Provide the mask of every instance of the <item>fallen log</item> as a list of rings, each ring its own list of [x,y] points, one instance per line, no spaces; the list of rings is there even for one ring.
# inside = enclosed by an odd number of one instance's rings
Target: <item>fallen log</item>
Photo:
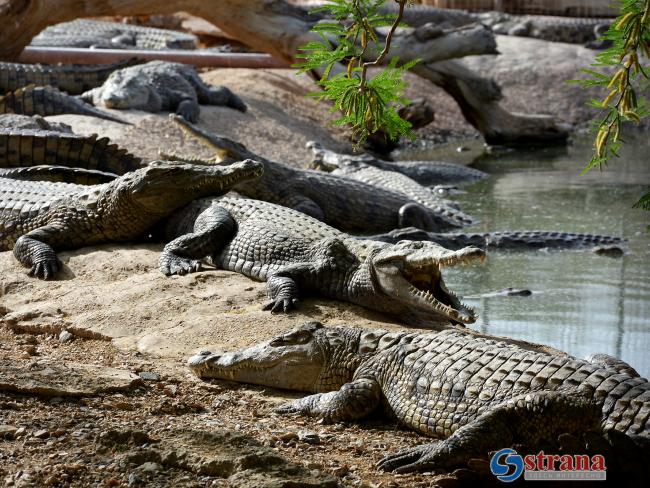
[[[169,0],[165,3],[154,0],[4,0],[0,5],[0,16],[3,20],[3,28],[0,32],[0,59],[16,59],[34,36],[48,25],[84,16],[166,14],[183,11],[202,17],[256,50],[267,53],[288,63],[294,63],[300,47],[315,36],[309,29],[322,18],[281,0]],[[399,33],[394,44],[402,62],[417,58],[426,60],[413,70],[447,91],[457,102],[468,121],[481,132],[489,142],[497,144],[516,142],[559,140],[566,139],[566,128],[555,123],[552,118],[530,115],[510,114],[499,105],[498,100],[473,91],[474,86],[487,86],[493,84],[450,60],[470,54],[485,54],[496,53],[494,39],[490,32],[479,26],[442,32],[429,24],[413,29],[405,29]]]

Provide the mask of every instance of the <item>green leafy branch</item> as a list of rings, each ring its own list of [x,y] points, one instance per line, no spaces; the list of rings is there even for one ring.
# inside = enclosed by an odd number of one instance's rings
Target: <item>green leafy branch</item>
[[[591,100],[590,105],[606,112],[596,126],[595,152],[584,172],[606,164],[609,156],[618,157],[622,139],[621,135],[622,123],[627,122],[639,123],[642,118],[649,115],[648,103],[641,93],[649,88],[648,74],[639,61],[640,53],[644,53],[646,58],[650,58],[650,0],[621,0],[621,11],[619,16],[603,37],[612,42],[612,46],[599,54],[596,58],[595,67],[620,66],[614,74],[608,75],[595,70],[582,70],[592,78],[578,81],[585,86],[601,86],[610,91],[603,100]],[[634,206],[650,210],[650,190]]]
[[[297,57],[305,60],[295,65],[300,73],[323,70],[318,83],[324,91],[309,94],[321,100],[330,100],[333,104],[332,111],[342,111],[342,116],[333,123],[340,125],[350,125],[357,145],[363,144],[371,134],[382,131],[391,139],[397,139],[401,134],[414,138],[410,123],[399,116],[397,110],[399,106],[409,102],[403,95],[406,85],[402,74],[418,62],[413,61],[398,67],[396,58],[392,59],[386,68],[373,77],[368,76],[368,68],[383,64],[389,53],[393,36],[402,19],[407,0],[395,0],[399,5],[398,15],[380,14],[379,9],[385,0],[329,0],[328,4],[313,10],[313,12],[328,12],[333,21],[322,21],[311,29],[320,36],[321,41],[312,41],[301,47],[301,52]],[[376,28],[391,26],[380,51]],[[334,68],[338,64],[347,65],[347,71],[331,75]],[[373,61],[365,61],[369,56],[377,56]]]

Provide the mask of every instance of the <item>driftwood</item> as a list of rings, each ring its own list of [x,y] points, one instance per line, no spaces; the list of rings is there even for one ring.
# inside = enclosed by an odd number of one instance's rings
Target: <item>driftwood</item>
[[[0,0],[0,17],[4,23],[0,33],[0,59],[7,60],[16,59],[32,38],[48,25],[71,20],[81,16],[166,14],[185,11],[203,18],[256,50],[268,53],[287,62],[295,62],[299,47],[313,37],[309,30],[319,17],[307,14],[305,10],[280,0],[170,0],[163,2],[155,0]],[[459,104],[466,118],[492,143],[539,141],[566,138],[566,132],[549,118],[510,114],[499,106],[497,97],[493,97],[490,81],[481,78],[450,60],[472,54],[496,54],[496,45],[492,33],[482,26],[472,26],[445,31],[429,24],[413,29],[400,30],[394,41],[395,50],[391,53],[399,56],[402,61],[418,58],[424,60],[415,72],[441,87],[451,94]]]

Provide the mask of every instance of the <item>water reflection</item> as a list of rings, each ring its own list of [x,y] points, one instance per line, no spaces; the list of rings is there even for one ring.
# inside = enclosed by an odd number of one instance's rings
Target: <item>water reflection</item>
[[[643,376],[650,377],[650,235],[644,231],[649,222],[648,213],[630,208],[650,183],[650,142],[639,134],[624,148],[621,160],[613,161],[609,168],[580,176],[581,169],[590,156],[590,138],[578,140],[565,150],[550,148],[480,157],[473,166],[491,174],[490,178],[466,188],[469,193],[456,197],[464,210],[481,220],[472,230],[540,229],[624,235],[629,241],[629,251],[623,258],[610,258],[583,251],[490,253],[486,265],[459,270],[447,270],[448,281],[463,294],[474,296],[508,287],[532,289],[534,293],[529,297],[495,297],[472,299],[466,301],[479,309],[480,318],[474,328],[488,333],[520,338],[551,345],[580,357],[593,352],[604,352],[621,358],[633,365]],[[468,157],[453,151],[447,154],[435,154],[434,158]],[[410,153],[408,159],[424,159],[425,155]]]

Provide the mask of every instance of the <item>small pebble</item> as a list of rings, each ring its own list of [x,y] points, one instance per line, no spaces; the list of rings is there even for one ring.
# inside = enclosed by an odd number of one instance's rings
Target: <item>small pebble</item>
[[[138,375],[142,380],[147,381],[159,381],[160,378],[158,374],[152,372],[142,371],[138,373]]]
[[[62,343],[66,343],[72,341],[74,337],[70,332],[66,330],[62,330],[58,337],[58,340]]]

